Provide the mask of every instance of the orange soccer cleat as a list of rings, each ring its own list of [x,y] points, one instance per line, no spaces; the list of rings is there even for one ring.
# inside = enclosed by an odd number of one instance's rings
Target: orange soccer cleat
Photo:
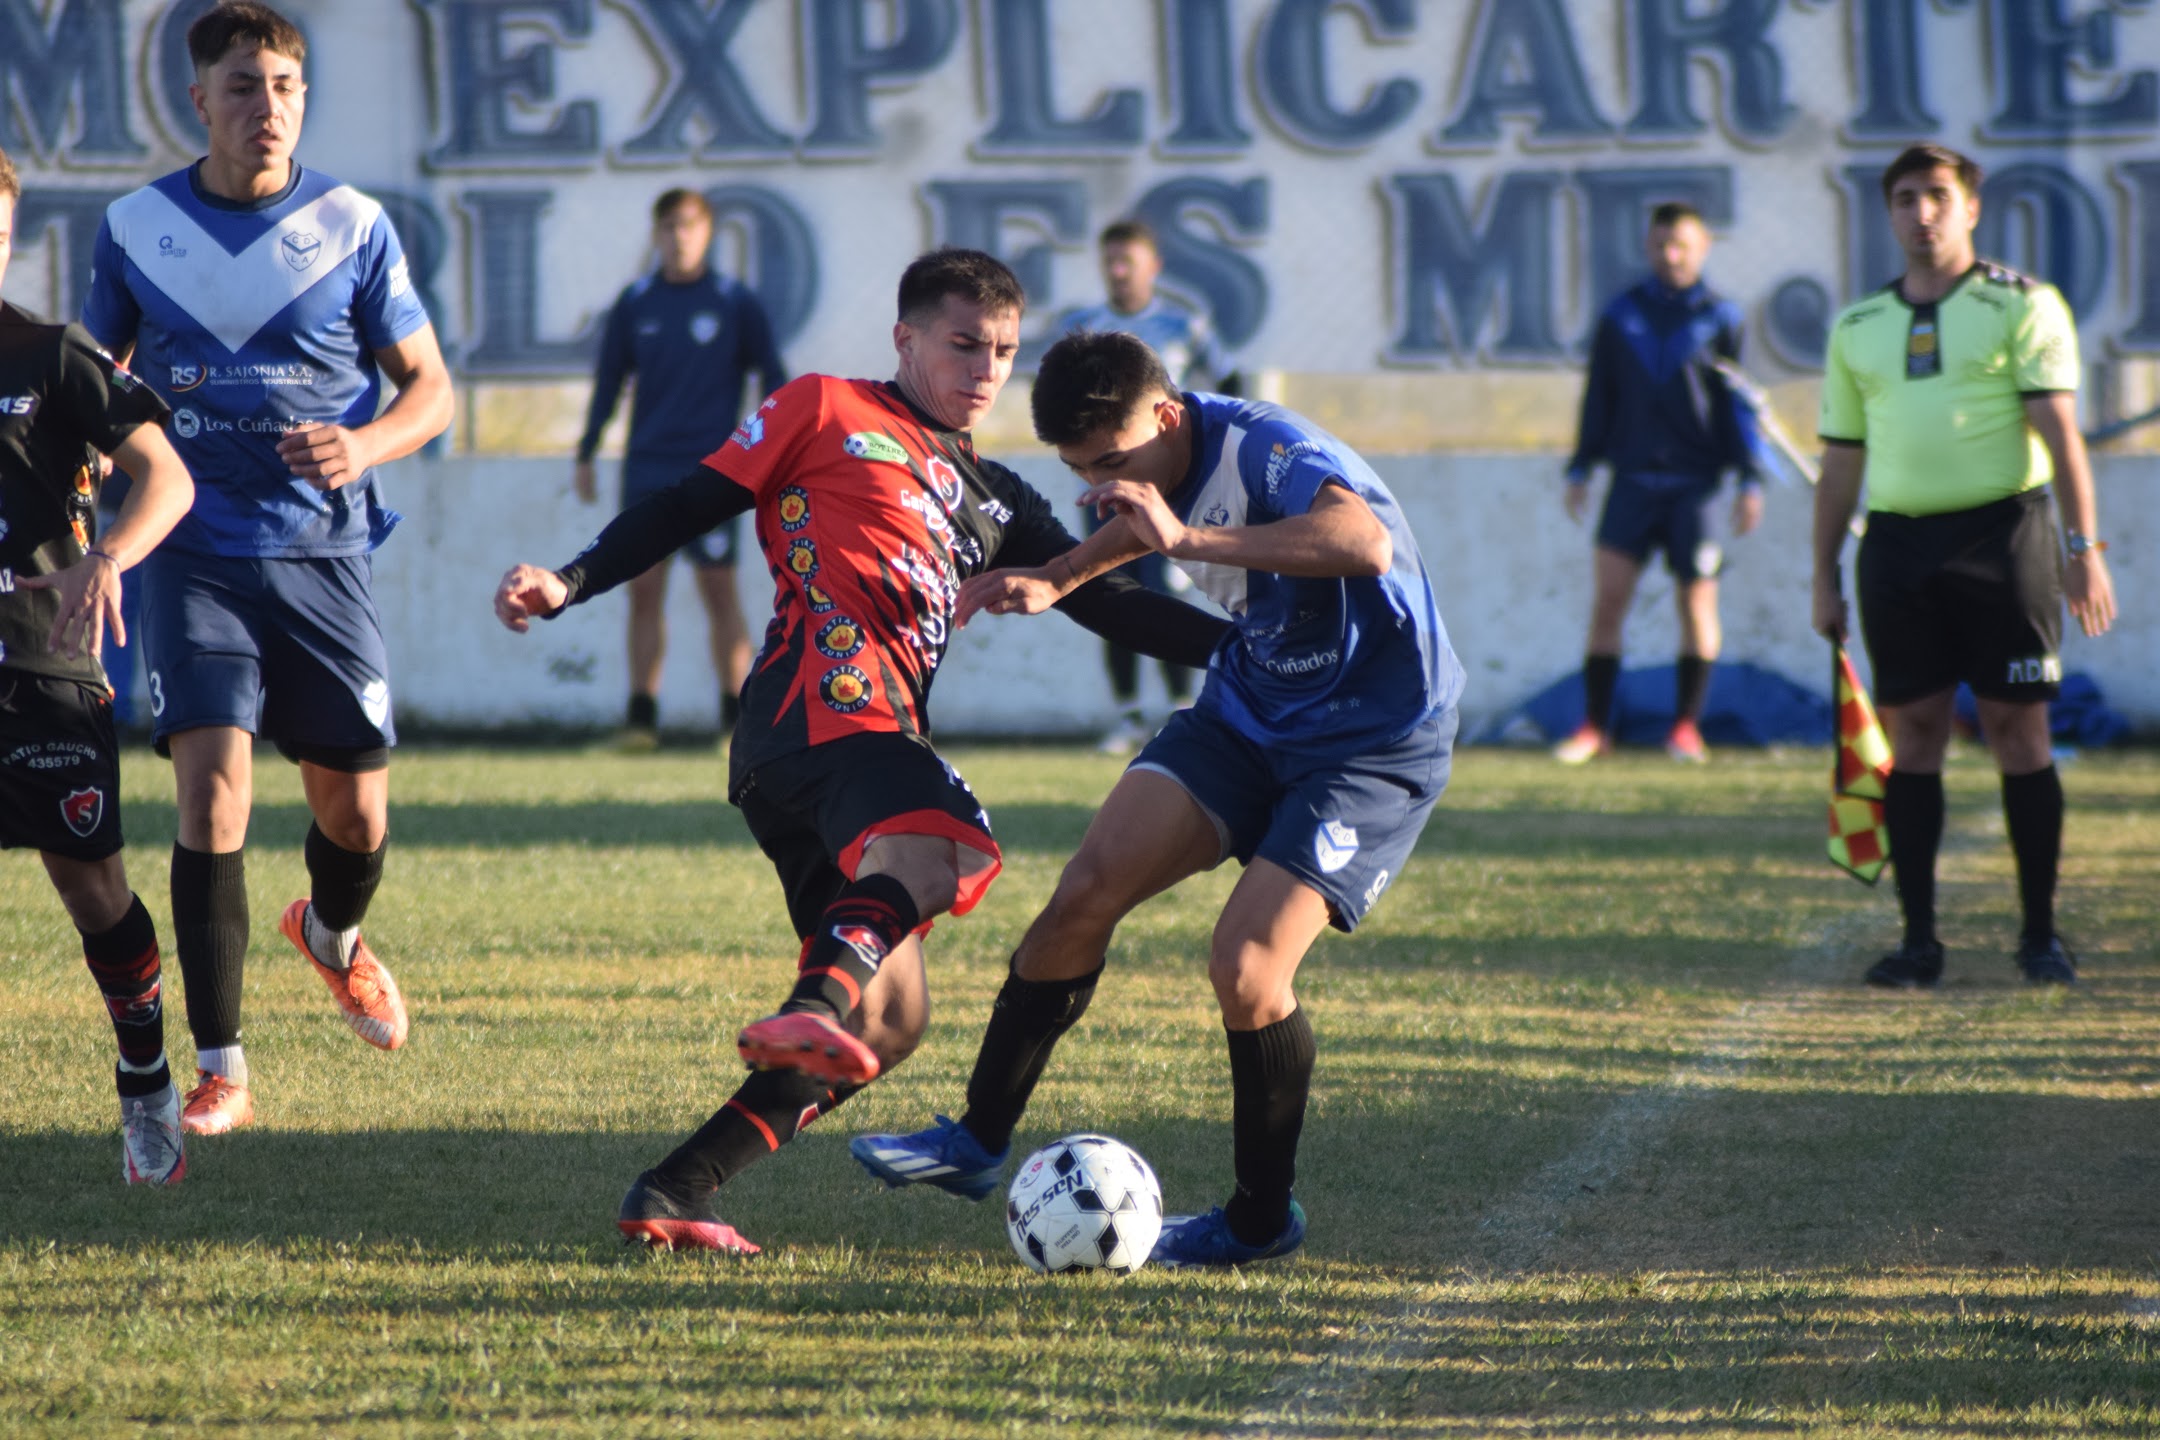
[[[246,1086],[210,1072],[198,1071],[198,1085],[186,1095],[180,1123],[182,1130],[189,1134],[210,1135],[226,1133],[249,1125],[254,1120],[254,1108],[250,1091]]]
[[[332,993],[349,1027],[366,1042],[388,1051],[399,1048],[407,1037],[410,1022],[395,980],[362,940],[356,939],[350,967],[342,972],[318,961],[306,941],[304,923],[309,901],[300,898],[289,905],[279,921],[279,930],[305,956]]]
[[[1696,723],[1688,718],[1677,721],[1668,735],[1665,746],[1668,756],[1676,762],[1700,764],[1707,760],[1707,749]]]
[[[1610,742],[1605,733],[1594,726],[1587,723],[1554,747],[1552,753],[1554,760],[1567,765],[1579,765],[1610,752]]]

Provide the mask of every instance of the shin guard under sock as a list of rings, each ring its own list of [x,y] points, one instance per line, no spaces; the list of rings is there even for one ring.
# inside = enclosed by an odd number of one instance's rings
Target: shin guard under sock
[[[2052,765],[2042,770],[2022,775],[2002,777],[2001,788],[2007,827],[2016,862],[2023,913],[2022,939],[2042,945],[2054,937],[2054,898],[2059,868],[2065,804],[2058,768]]]
[[[1225,1207],[1225,1219],[1232,1234],[1242,1243],[1259,1246],[1279,1236],[1288,1224],[1296,1157],[1316,1055],[1313,1032],[1301,1007],[1284,1019],[1255,1031],[1227,1030],[1233,1089],[1233,1131],[1236,1192]]]
[[[311,884],[310,900],[318,921],[327,929],[343,932],[360,926],[383,873],[387,839],[372,852],[353,852],[334,843],[313,823],[304,841],[304,857]]]
[[[175,947],[185,987],[185,1006],[191,1033],[198,1050],[235,1046],[240,1038],[243,973],[249,930],[243,850],[209,854],[175,844],[171,869],[171,898]]]
[[[1006,1150],[1058,1039],[1085,1014],[1102,972],[1100,967],[1074,980],[1030,981],[1009,973],[998,995],[966,1090],[967,1108],[961,1121],[991,1155]]]
[[[1906,946],[1923,946],[1935,942],[1935,895],[1936,861],[1944,828],[1945,804],[1942,775],[1913,773],[1894,769],[1886,781],[1883,808],[1898,896],[1904,919]]]
[[[843,1020],[861,1003],[863,991],[888,953],[903,941],[921,920],[916,904],[905,885],[892,875],[876,874],[850,882],[824,911],[803,948],[798,983],[781,1009],[783,1014],[804,1009],[822,1009]]]
[[[131,905],[120,921],[103,932],[82,935],[85,960],[105,1001],[114,1029],[120,1056],[116,1077],[120,1094],[125,1098],[157,1093],[171,1082],[165,1061],[160,957],[154,923],[139,896],[131,896]]]
[[[650,1172],[654,1182],[665,1193],[687,1203],[698,1200],[792,1139],[804,1126],[842,1103],[861,1087],[833,1086],[795,1071],[771,1070],[752,1072],[734,1095],[697,1131]]]
[[[1621,668],[1621,657],[1616,654],[1590,654],[1585,657],[1583,668],[1585,696],[1585,723],[1601,733],[1610,734],[1615,695]]]

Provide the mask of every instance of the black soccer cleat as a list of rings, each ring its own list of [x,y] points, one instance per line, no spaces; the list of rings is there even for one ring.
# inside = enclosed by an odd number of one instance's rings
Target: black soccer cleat
[[[709,1197],[690,1205],[672,1198],[654,1185],[651,1171],[641,1174],[623,1198],[616,1225],[628,1243],[642,1243],[661,1250],[698,1249],[745,1255],[759,1254],[759,1248],[722,1220]]]
[[[2068,951],[2059,936],[2051,935],[2042,940],[2025,939],[2021,941],[2017,955],[2017,962],[2027,982],[2034,985],[2076,985],[2079,980],[2074,956]]]
[[[1930,941],[1922,944],[1906,943],[1879,961],[1865,973],[1865,983],[1871,986],[1894,989],[1933,989],[1940,983],[1944,965],[1945,952],[1940,942]]]

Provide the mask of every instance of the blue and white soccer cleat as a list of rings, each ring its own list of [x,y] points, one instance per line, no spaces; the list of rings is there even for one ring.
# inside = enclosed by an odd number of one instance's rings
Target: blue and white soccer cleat
[[[1227,1267],[1288,1256],[1302,1245],[1308,1224],[1302,1207],[1293,1199],[1289,1207],[1289,1218],[1282,1233],[1263,1245],[1248,1245],[1236,1239],[1220,1206],[1202,1215],[1165,1217],[1162,1230],[1149,1257],[1149,1263],[1170,1268],[1193,1267]]]
[[[865,1134],[850,1141],[850,1152],[865,1169],[891,1189],[920,1182],[973,1201],[985,1200],[998,1186],[1010,1149],[991,1155],[965,1126],[940,1114],[930,1128],[911,1134]]]

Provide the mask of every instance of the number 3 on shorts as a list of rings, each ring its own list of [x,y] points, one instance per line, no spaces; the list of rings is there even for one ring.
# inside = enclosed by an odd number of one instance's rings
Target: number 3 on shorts
[[[161,717],[165,706],[165,699],[162,693],[161,673],[153,669],[148,674],[149,687],[151,692],[151,710],[154,717]]]

